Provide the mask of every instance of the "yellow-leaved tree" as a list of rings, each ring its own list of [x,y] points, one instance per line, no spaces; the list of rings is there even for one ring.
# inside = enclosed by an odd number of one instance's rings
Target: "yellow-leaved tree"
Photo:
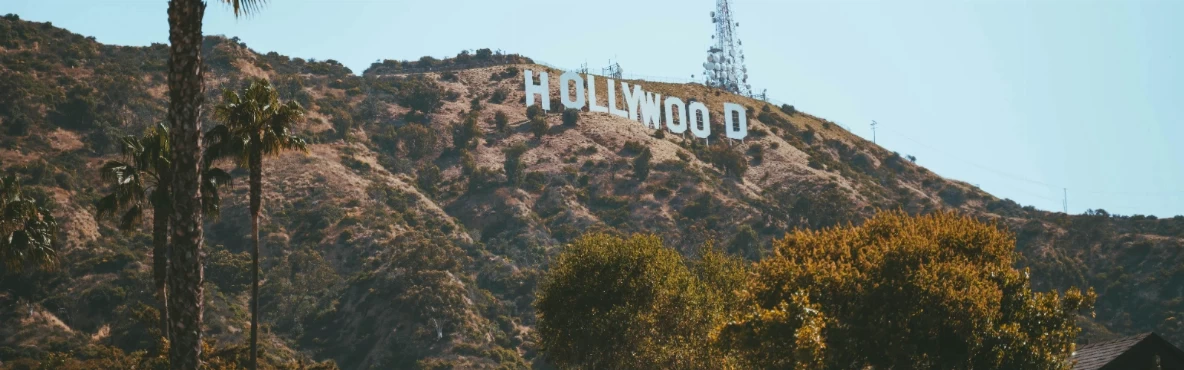
[[[744,307],[716,333],[716,344],[745,367],[809,369],[834,368],[919,369],[1070,369],[1069,359],[1079,329],[1075,321],[1078,314],[1091,310],[1095,294],[1072,289],[1063,294],[1032,292],[1026,272],[1014,269],[1014,238],[1009,233],[971,218],[943,212],[914,217],[900,212],[882,212],[861,225],[815,231],[796,231],[774,242],[774,254],[758,263],[743,295]]]

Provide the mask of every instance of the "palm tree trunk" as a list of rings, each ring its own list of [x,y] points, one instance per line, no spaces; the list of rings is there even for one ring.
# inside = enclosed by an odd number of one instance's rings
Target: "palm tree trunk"
[[[174,171],[171,183],[172,195],[170,218],[172,247],[169,251],[168,292],[168,309],[173,340],[169,355],[171,368],[178,370],[196,370],[200,367],[201,350],[203,299],[203,234],[199,163],[200,159],[200,128],[198,123],[204,98],[202,62],[200,54],[202,45],[202,20],[206,4],[200,0],[170,0],[168,10],[170,30],[169,38],[170,42],[168,68],[170,142]]]
[[[167,284],[168,254],[169,247],[168,243],[169,219],[168,208],[161,204],[168,200],[157,199],[153,214],[153,274],[160,315],[161,334],[171,342],[172,338],[169,328],[169,321],[166,284]],[[162,194],[168,194],[168,179],[161,179],[156,190]]]
[[[257,349],[258,337],[257,332],[258,322],[259,274],[260,270],[259,263],[260,242],[259,233],[259,225],[261,205],[262,155],[258,135],[252,135],[248,163],[250,172],[249,179],[249,187],[250,209],[252,221],[252,286],[250,306],[251,312],[250,355],[250,369],[257,370]]]

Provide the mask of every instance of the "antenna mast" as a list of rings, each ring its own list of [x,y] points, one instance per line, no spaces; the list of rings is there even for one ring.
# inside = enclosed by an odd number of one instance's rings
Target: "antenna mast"
[[[716,11],[711,12],[711,18],[716,30],[713,36],[713,46],[708,49],[707,61],[703,64],[707,85],[745,96],[751,96],[751,87],[748,83],[747,70],[744,61],[745,57],[741,49],[742,42],[736,35],[736,29],[740,25],[733,18],[730,0],[717,0]]]

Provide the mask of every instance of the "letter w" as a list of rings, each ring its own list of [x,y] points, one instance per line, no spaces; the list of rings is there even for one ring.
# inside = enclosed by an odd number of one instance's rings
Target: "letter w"
[[[646,92],[643,98],[641,110],[642,116],[642,123],[651,128],[658,129],[662,128],[661,116],[662,106],[660,94],[650,92]]]

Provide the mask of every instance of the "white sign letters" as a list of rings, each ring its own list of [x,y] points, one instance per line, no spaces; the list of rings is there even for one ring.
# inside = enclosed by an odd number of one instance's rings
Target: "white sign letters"
[[[707,138],[711,134],[710,113],[707,106],[701,102],[693,101],[689,104],[676,97],[663,97],[659,94],[645,91],[640,84],[631,85],[623,80],[619,84],[623,105],[618,104],[617,93],[618,83],[612,79],[604,78],[608,105],[598,105],[597,96],[597,79],[595,75],[587,75],[587,81],[579,73],[568,71],[562,74],[559,79],[559,100],[566,109],[582,109],[586,106],[590,112],[611,114],[637,121],[650,128],[659,129],[663,127],[675,134],[684,134],[689,128],[694,137]],[[743,140],[748,133],[746,112],[743,106],[735,103],[723,103],[725,136],[732,139]],[[539,103],[544,110],[550,110],[548,74],[544,72],[539,72],[539,84],[534,84],[534,71],[525,69],[524,77],[527,106],[535,104],[535,95],[541,95]],[[585,96],[585,81],[587,88]]]

